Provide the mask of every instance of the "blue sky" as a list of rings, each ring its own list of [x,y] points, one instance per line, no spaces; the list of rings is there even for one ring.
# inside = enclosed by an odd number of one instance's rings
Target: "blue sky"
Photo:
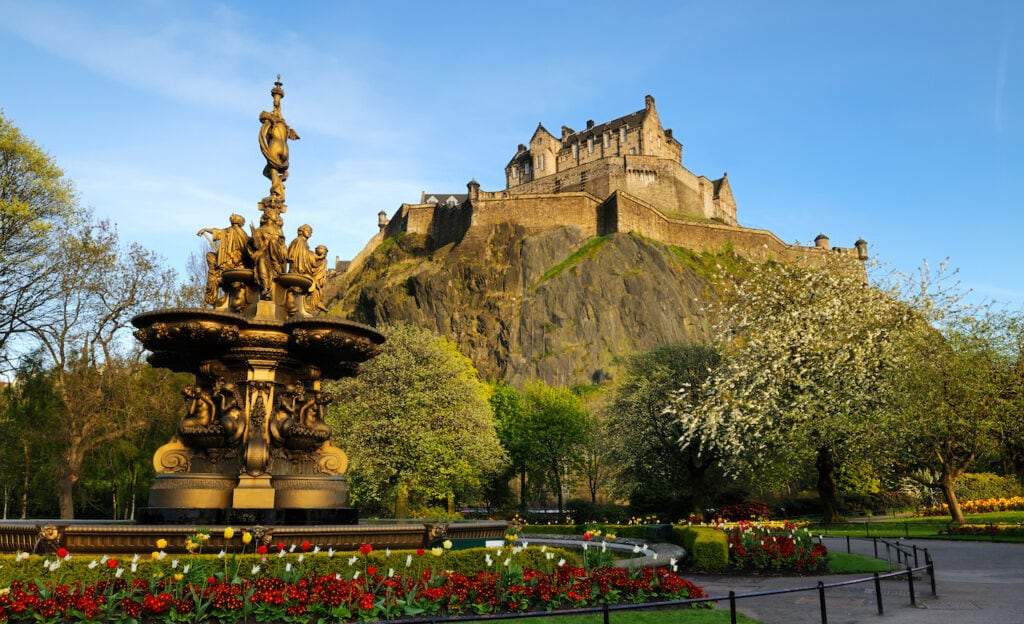
[[[278,72],[284,83],[283,113],[302,139],[292,144],[286,230],[312,223],[312,243],[328,245],[332,257],[351,258],[376,231],[376,212],[418,200],[420,191],[461,192],[472,177],[487,191],[504,188],[503,167],[540,121],[549,129],[606,121],[642,108],[645,93],[655,96],[660,117],[684,145],[684,166],[713,179],[728,171],[742,225],[769,229],[786,241],[808,243],[821,231],[842,247],[863,236],[878,260],[904,272],[948,258],[973,297],[1024,309],[1024,249],[1018,238],[1024,219],[1024,1],[994,0],[967,3],[932,0],[833,2],[307,2],[302,3],[173,1],[61,2],[0,0],[0,52],[5,60],[0,105],[8,118],[47,150],[76,182],[83,203],[117,223],[123,236],[156,250],[180,271],[200,246],[199,227],[224,227],[232,211],[255,220],[257,201],[269,191],[256,138],[259,112],[271,108],[269,91]]]

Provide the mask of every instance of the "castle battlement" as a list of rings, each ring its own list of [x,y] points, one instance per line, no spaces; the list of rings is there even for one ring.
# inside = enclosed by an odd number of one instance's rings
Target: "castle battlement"
[[[770,231],[741,227],[737,221],[735,200],[726,174],[716,180],[694,174],[682,166],[683,148],[670,129],[663,129],[652,96],[647,95],[643,109],[598,125],[589,120],[580,132],[563,125],[558,139],[539,124],[528,145],[521,143],[505,168],[506,189],[485,192],[474,179],[467,184],[467,193],[422,193],[417,204],[403,204],[390,220],[382,212],[379,232],[351,263],[357,268],[381,241],[402,233],[423,234],[433,248],[457,242],[500,223],[513,223],[532,233],[567,226],[579,227],[586,236],[599,236],[617,232],[634,232],[655,240],[701,252],[717,252],[727,248],[749,261],[821,261],[838,256],[862,261],[867,259],[867,243],[859,239],[852,248],[831,248],[828,237],[820,233],[813,246],[786,244]]]

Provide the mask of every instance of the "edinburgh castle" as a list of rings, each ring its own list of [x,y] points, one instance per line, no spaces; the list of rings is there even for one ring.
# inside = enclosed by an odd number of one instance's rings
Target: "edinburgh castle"
[[[585,236],[600,236],[615,232],[632,232],[664,243],[684,247],[697,252],[714,252],[729,249],[738,256],[753,262],[825,259],[826,254],[866,260],[868,243],[860,239],[850,248],[831,248],[827,237],[819,234],[813,247],[787,244],[768,230],[747,228],[738,224],[736,203],[726,174],[716,180],[692,173],[682,165],[683,147],[670,129],[663,128],[652,96],[646,95],[643,109],[601,124],[590,121],[579,131],[563,125],[558,138],[539,124],[528,144],[520,144],[505,169],[506,189],[485,192],[475,180],[468,183],[468,193],[423,193],[418,204],[403,204],[390,220],[383,212],[379,219],[380,231],[353,261],[353,269],[384,240],[401,233],[424,234],[432,248],[458,242],[499,223],[517,224],[529,232],[538,232],[568,225],[578,226]]]

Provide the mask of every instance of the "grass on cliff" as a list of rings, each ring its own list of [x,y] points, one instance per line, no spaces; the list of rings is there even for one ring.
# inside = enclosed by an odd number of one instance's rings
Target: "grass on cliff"
[[[592,258],[607,242],[608,235],[589,239],[584,245],[560,263],[547,270],[540,278],[539,283],[555,277],[567,269],[577,264],[582,260]]]
[[[697,252],[680,246],[668,245],[669,250],[685,266],[700,276],[710,280],[715,280],[725,277],[742,277],[750,273],[750,264],[735,254],[731,244],[726,244],[720,251],[712,252]]]

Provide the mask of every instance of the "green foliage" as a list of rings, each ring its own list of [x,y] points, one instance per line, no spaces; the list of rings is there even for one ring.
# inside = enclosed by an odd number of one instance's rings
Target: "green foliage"
[[[601,236],[590,239],[582,246],[567,258],[558,264],[548,269],[540,278],[540,282],[556,277],[565,270],[577,264],[581,261],[593,257],[607,242],[607,236]]]
[[[694,567],[699,570],[708,571],[719,571],[725,569],[728,565],[729,558],[728,537],[726,533],[717,529],[702,527],[680,527],[679,531],[682,545],[692,557]]]
[[[696,444],[681,446],[678,441],[685,431],[676,415],[664,410],[680,387],[690,388],[696,393],[718,363],[719,355],[713,348],[703,345],[669,344],[632,357],[628,361],[626,374],[615,388],[606,410],[608,430],[607,435],[617,441],[613,451],[613,461],[622,467],[622,478],[633,500],[652,498],[664,506],[666,502],[685,496],[691,500],[686,509],[664,510],[681,516],[694,512],[701,516],[708,501],[708,491],[721,489],[721,473],[715,469],[713,454],[701,454]]]
[[[73,186],[50,156],[21,132],[0,111],[0,320],[0,355],[5,353],[9,337],[28,333],[44,314],[46,300],[61,284],[52,275],[53,258],[53,236],[70,223],[78,206]]]
[[[505,458],[497,437],[485,385],[478,380],[475,368],[449,341],[405,323],[385,329],[387,339],[382,353],[360,367],[360,375],[331,384],[330,390],[335,397],[329,416],[338,443],[351,457],[350,484],[354,502],[368,513],[393,514],[392,501],[406,497],[415,507],[453,496],[475,501],[489,474],[497,470]]]
[[[535,476],[535,480],[547,485],[550,491],[557,496],[560,510],[564,509],[563,498],[563,480],[569,464],[574,456],[587,441],[588,418],[579,398],[566,388],[553,387],[537,382],[527,387],[523,395],[524,410],[522,419],[509,433],[527,452],[528,471]]]
[[[957,497],[961,500],[969,500],[1020,496],[1024,495],[1024,489],[1018,477],[998,475],[991,473],[965,473],[956,482],[954,486]]]

